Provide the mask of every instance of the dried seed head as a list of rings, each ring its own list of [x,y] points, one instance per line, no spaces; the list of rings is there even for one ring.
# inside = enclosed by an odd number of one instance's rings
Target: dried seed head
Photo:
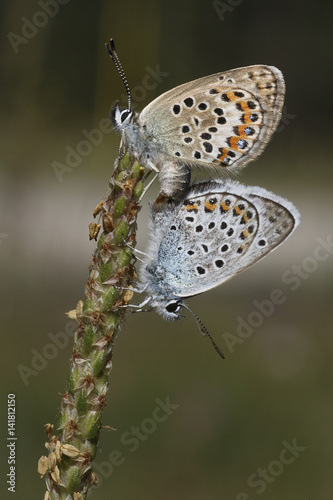
[[[50,423],[46,423],[44,427],[45,427],[45,431],[48,437],[51,438],[52,434],[53,436],[54,429],[54,425]]]
[[[60,472],[58,466],[55,466],[54,470],[51,472],[51,476],[55,483],[60,484]]]
[[[67,456],[72,458],[76,458],[84,455],[74,446],[65,444],[61,446],[61,450],[63,454]]]
[[[96,217],[103,209],[104,201],[101,201],[95,208],[93,212],[93,216]]]
[[[114,228],[113,219],[112,215],[109,213],[104,213],[103,216],[102,220],[103,222],[103,229],[106,233],[110,233],[112,232]]]
[[[57,462],[57,458],[55,453],[53,452],[52,452],[48,455],[47,459],[47,463],[48,467],[51,471],[54,470],[55,467]]]
[[[48,469],[48,457],[44,456],[42,456],[38,461],[38,465],[37,470],[41,477],[44,476]]]
[[[101,227],[101,224],[98,224],[94,222],[93,222],[89,224],[89,238],[90,240],[94,239],[97,240],[97,237]]]

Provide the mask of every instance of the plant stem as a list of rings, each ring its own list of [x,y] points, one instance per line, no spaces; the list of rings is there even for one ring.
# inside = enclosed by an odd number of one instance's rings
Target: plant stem
[[[103,231],[98,241],[89,270],[89,275],[85,289],[85,300],[78,303],[75,316],[79,326],[75,334],[73,351],[66,390],[62,397],[57,434],[53,434],[53,424],[46,424],[46,431],[49,438],[47,445],[49,456],[40,458],[38,470],[42,475],[46,474],[47,491],[44,498],[55,500],[66,499],[85,499],[90,488],[97,480],[91,464],[96,454],[101,426],[102,413],[105,406],[109,373],[112,367],[112,355],[114,343],[119,327],[125,313],[123,306],[127,304],[133,293],[125,289],[131,284],[135,274],[132,262],[132,249],[135,245],[136,227],[136,219],[139,208],[139,201],[143,188],[142,179],[144,170],[135,159],[126,154],[122,159],[117,160],[114,173],[109,183],[111,191],[106,201],[96,207],[94,214],[101,213],[103,224]],[[94,222],[90,227],[91,237],[97,237],[98,226]]]

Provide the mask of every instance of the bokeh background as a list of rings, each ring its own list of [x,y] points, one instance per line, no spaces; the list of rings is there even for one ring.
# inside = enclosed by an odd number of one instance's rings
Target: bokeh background
[[[219,288],[188,301],[202,319],[228,358],[223,362],[199,332],[191,317],[170,325],[154,313],[130,315],[117,339],[104,422],[117,430],[102,432],[96,463],[104,475],[92,498],[119,500],[132,498],[165,499],[299,499],[324,500],[333,498],[332,299],[332,102],[332,4],[326,2],[274,0],[176,1],[41,1],[5,0],[1,2],[1,168],[0,172],[1,346],[1,498],[11,498],[7,490],[6,405],[8,392],[17,394],[17,499],[42,498],[45,488],[36,471],[38,457],[45,453],[43,424],[54,421],[65,385],[72,346],[70,336],[56,335],[69,329],[66,313],[82,298],[89,264],[96,243],[88,241],[88,225],[92,220],[92,210],[105,193],[120,140],[109,128],[91,149],[81,146],[88,132],[101,127],[115,99],[125,100],[122,83],[106,53],[104,43],[113,36],[133,92],[133,101],[139,110],[164,91],[182,83],[214,72],[252,64],[273,64],[284,72],[287,89],[285,110],[279,130],[260,158],[246,168],[239,180],[269,189],[293,201],[302,214],[302,223],[293,236],[267,259]],[[268,301],[274,289],[280,289],[284,299],[232,349],[225,343],[226,333],[236,336],[239,322],[253,320],[257,302]],[[158,194],[157,182],[145,198],[139,221],[138,246],[143,251],[147,237],[147,202]],[[151,424],[158,400],[177,405],[162,423]],[[124,459],[120,465],[110,465],[109,454],[118,449]],[[68,167],[61,176],[55,174],[55,161]],[[67,153],[80,150],[76,160],[66,164]],[[134,427],[140,427],[141,438],[133,438]],[[67,338],[56,347],[54,338]],[[293,454],[285,450],[296,444]]]

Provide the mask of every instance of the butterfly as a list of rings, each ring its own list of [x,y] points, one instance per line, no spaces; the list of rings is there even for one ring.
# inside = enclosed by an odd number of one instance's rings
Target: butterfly
[[[192,310],[184,303],[184,299],[197,295],[220,285],[259,261],[286,240],[299,224],[300,214],[291,202],[260,187],[246,186],[234,181],[213,181],[194,184],[180,201],[154,203],[151,208],[150,235],[148,249],[140,273],[140,280],[147,297],[138,307],[148,304],[158,312],[165,320],[179,320],[181,308]],[[210,336],[198,317],[194,315],[203,333]]]
[[[127,80],[111,38],[110,45],[106,44],[108,52],[122,78],[126,88],[128,97],[128,109],[120,110],[118,102],[112,111],[112,119],[115,129],[122,135],[122,149],[136,155],[144,166],[158,172],[163,193],[176,199],[181,197],[190,184],[191,167],[206,168],[216,175],[225,172],[235,172],[260,154],[271,137],[279,122],[284,101],[285,87],[282,73],[273,66],[257,65],[240,68],[211,75],[183,84],[166,92],[151,102],[139,114],[132,109],[130,92]]]

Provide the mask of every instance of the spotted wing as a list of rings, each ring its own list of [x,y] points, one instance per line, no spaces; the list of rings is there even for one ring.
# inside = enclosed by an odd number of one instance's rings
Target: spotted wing
[[[232,70],[227,72],[210,75],[179,86],[163,94],[148,105],[140,114],[139,123],[146,128],[148,134],[155,139],[164,153],[178,160],[199,166],[229,168],[233,170],[237,167],[242,166],[260,154],[276,128],[281,116],[284,99],[285,87],[282,73],[275,67],[257,65]]]
[[[163,276],[164,285],[176,296],[183,297],[195,295],[215,287],[257,262],[283,242],[298,225],[300,218],[296,209],[290,202],[269,192],[262,188],[244,186],[237,183],[217,183],[202,183],[192,187],[188,198],[180,204],[161,240],[158,252],[156,275]]]

